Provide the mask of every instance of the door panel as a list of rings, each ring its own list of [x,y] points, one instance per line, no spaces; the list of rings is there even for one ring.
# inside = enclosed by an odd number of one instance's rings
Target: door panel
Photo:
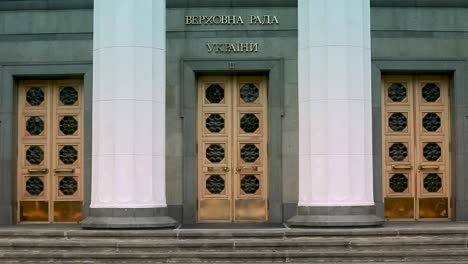
[[[267,159],[267,143],[266,139],[267,133],[267,106],[266,79],[261,77],[239,77],[234,80],[235,86],[233,90],[234,94],[234,111],[235,115],[234,122],[234,153],[236,153],[234,160],[234,166],[236,170],[234,174],[235,189],[234,200],[235,222],[254,221],[262,222],[267,220],[267,191],[266,186],[268,186]]]
[[[199,79],[198,92],[198,141],[197,145],[198,161],[198,222],[238,222],[267,221],[267,214],[267,135],[266,112],[267,106],[266,81],[265,77],[221,77],[203,77]]]
[[[448,78],[444,76],[384,76],[383,81],[383,119],[384,147],[383,151],[384,167],[384,189],[385,217],[389,219],[448,219],[452,216],[449,207],[450,183],[449,116]]]
[[[18,122],[19,135],[18,140],[18,222],[76,222],[81,221],[82,197],[83,145],[82,147],[83,119],[82,84],[80,80],[72,80],[54,81],[43,80],[39,81],[23,81],[19,82],[18,111],[19,115]]]

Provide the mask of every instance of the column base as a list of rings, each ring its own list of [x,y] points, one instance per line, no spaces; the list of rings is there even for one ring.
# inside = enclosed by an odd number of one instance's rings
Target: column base
[[[298,206],[298,213],[287,221],[288,226],[317,227],[352,227],[375,226],[383,226],[384,220],[376,215],[374,206],[313,206],[315,207]]]
[[[137,229],[160,228],[172,228],[177,225],[177,221],[168,216],[168,208],[90,208],[88,217],[82,221],[82,228],[87,229]]]

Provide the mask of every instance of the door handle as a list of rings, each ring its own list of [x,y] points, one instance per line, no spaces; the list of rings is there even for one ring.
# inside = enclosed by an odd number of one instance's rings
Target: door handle
[[[229,167],[208,167],[207,171],[208,170],[210,172],[228,172],[230,171]]]
[[[392,165],[392,169],[396,170],[403,169],[412,169],[412,166],[408,164],[406,165]]]
[[[74,172],[74,168],[62,168],[60,169],[55,169],[54,172],[57,173],[72,173]]]
[[[431,170],[429,169],[436,170],[437,170],[441,167],[438,165],[422,165],[418,167],[421,169],[419,170]]]
[[[245,170],[247,170],[258,171],[258,167],[257,166],[247,167],[239,166],[241,167],[237,167],[236,170],[237,172],[241,172]]]
[[[34,173],[47,174],[49,171],[49,169],[45,168],[41,169],[28,169],[29,174],[30,173]]]

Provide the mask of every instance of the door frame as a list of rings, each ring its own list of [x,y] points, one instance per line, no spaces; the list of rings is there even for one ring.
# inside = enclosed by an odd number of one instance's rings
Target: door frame
[[[466,208],[468,205],[468,178],[464,179],[463,175],[468,171],[468,165],[465,161],[468,157],[465,153],[468,149],[468,139],[466,135],[466,114],[465,109],[468,109],[468,93],[464,92],[465,86],[465,61],[461,60],[418,60],[404,59],[398,60],[373,58],[372,63],[372,79],[373,133],[373,165],[374,197],[377,215],[383,218],[384,216],[382,164],[382,149],[383,145],[382,130],[382,120],[381,116],[382,106],[381,98],[382,94],[381,87],[382,75],[391,74],[424,74],[445,75],[449,77],[450,109],[450,136],[452,144],[451,149],[451,186],[452,190],[450,203],[452,204],[452,220],[457,221],[468,221],[468,212]]]
[[[18,130],[17,125],[18,111],[17,107],[18,89],[17,80],[36,79],[83,79],[84,107],[84,122],[85,126],[83,142],[84,146],[84,167],[83,178],[84,182],[83,213],[83,218],[87,217],[89,210],[91,191],[91,180],[92,114],[92,62],[84,62],[75,64],[16,64],[0,65],[0,147],[0,186],[2,193],[0,196],[0,225],[11,225],[16,223],[16,202],[17,194],[16,190],[17,160],[17,134]]]
[[[283,223],[282,164],[282,118],[284,114],[284,80],[283,59],[238,59],[234,60],[192,59],[182,59],[180,63],[180,83],[181,87],[180,104],[180,116],[183,120],[183,201],[182,224],[195,224],[197,217],[197,154],[196,150],[197,134],[197,76],[204,75],[263,75],[267,76],[268,96],[268,133],[269,137],[268,148],[269,193],[268,200],[268,223]]]

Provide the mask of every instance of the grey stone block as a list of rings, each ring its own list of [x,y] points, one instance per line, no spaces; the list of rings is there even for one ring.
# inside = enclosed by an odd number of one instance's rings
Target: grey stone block
[[[82,221],[82,227],[85,229],[136,229],[145,228],[143,229],[152,228],[172,228],[176,226],[177,222],[173,219],[167,216],[149,217],[97,217],[91,216]]]
[[[297,210],[298,213],[287,221],[288,226],[322,227],[345,227],[368,226],[379,226],[385,223],[383,219],[375,215],[375,208],[372,206],[353,206],[331,207],[311,207],[299,206]]]
[[[151,228],[172,228],[177,225],[177,221],[168,216],[168,212],[167,208],[90,208],[90,215],[82,221],[82,227],[85,229],[128,229]]]
[[[42,10],[65,9],[93,9],[93,0],[65,0],[67,1],[61,0],[20,0],[22,1],[14,0],[2,0],[0,3],[0,11],[11,10]]]

